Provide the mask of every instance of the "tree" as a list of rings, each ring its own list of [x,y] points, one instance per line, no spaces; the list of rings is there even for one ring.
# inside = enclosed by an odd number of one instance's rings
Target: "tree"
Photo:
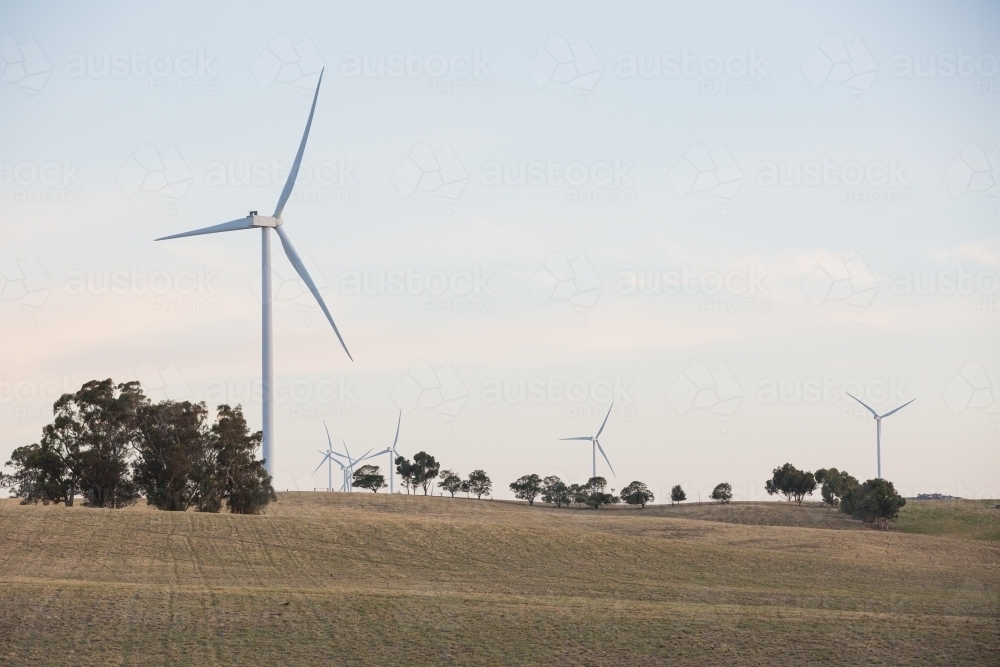
[[[805,495],[811,495],[817,486],[816,481],[812,473],[798,470],[788,462],[782,466],[772,471],[772,478],[766,481],[765,489],[769,495],[782,494],[789,502],[794,498],[800,505]]]
[[[520,477],[518,480],[508,485],[516,498],[529,501],[529,505],[533,505],[534,500],[542,490],[542,481],[538,474],[533,474]]]
[[[867,523],[872,523],[881,528],[888,530],[890,521],[897,517],[899,509],[906,505],[906,500],[896,492],[892,483],[883,479],[869,479],[860,487],[855,487],[860,496],[860,501],[855,504],[851,515]]]
[[[619,499],[613,494],[604,492],[608,482],[604,478],[599,476],[590,478],[580,489],[584,498],[584,503],[598,510],[602,505],[618,503]]]
[[[411,486],[414,486],[414,464],[404,457],[400,455],[395,458],[396,471],[400,479],[407,491],[408,496],[410,493]]]
[[[822,501],[831,507],[838,507],[841,501],[853,486],[858,486],[857,480],[851,476],[845,471],[840,471],[834,467],[830,469],[821,469],[815,472],[815,477],[816,481],[822,484],[821,491]]]
[[[157,404],[145,404],[138,410],[138,436],[136,440],[137,459],[134,464],[134,480],[149,504],[164,510],[184,511],[198,503],[200,492],[205,490],[200,483],[208,445],[207,409],[204,403],[163,401]]]
[[[380,489],[386,487],[385,478],[380,472],[380,467],[375,465],[364,465],[354,472],[352,476],[352,486],[372,490],[374,494]]]
[[[12,497],[20,497],[22,505],[40,502],[46,505],[50,503],[65,502],[67,489],[65,464],[58,455],[44,440],[41,444],[37,443],[16,448],[11,455],[11,459],[5,464],[15,469],[12,475],[0,475],[0,487],[10,488]]]
[[[838,506],[840,511],[853,517],[857,508],[862,504],[864,497],[864,493],[861,483],[855,478],[846,473],[842,473],[840,482],[838,488],[839,501]]]
[[[712,499],[718,502],[728,504],[732,497],[732,491],[730,483],[719,483],[713,490],[711,496]]]
[[[203,403],[164,401],[153,405],[143,394],[138,382],[116,384],[109,379],[84,383],[77,392],[64,394],[53,405],[54,421],[44,427],[40,443],[15,450],[9,463],[15,470],[4,482],[25,502],[62,502],[71,506],[77,493],[82,495],[87,506],[118,508],[134,503],[142,492],[149,504],[164,510],[184,510],[194,506],[201,511],[219,512],[224,502],[233,513],[258,513],[276,497],[263,462],[255,458],[262,439],[261,433],[250,433],[240,407],[219,406],[215,424],[207,426],[207,409]]]
[[[491,481],[487,474],[482,470],[475,470],[470,473],[469,477],[466,481],[469,492],[476,495],[478,500],[484,495],[488,495],[492,489]]]
[[[419,451],[414,457],[410,477],[414,488],[421,487],[426,495],[432,482],[438,475],[440,468],[440,463],[436,462],[435,458],[423,451]]]
[[[269,503],[278,500],[271,483],[271,478],[264,467],[265,461],[256,458],[255,454],[262,442],[262,431],[250,432],[240,405],[233,408],[224,404],[218,407],[216,420],[211,429],[211,446],[214,452],[217,480],[216,484],[221,486],[230,512],[238,514],[260,514]]]
[[[651,502],[655,499],[653,494],[644,483],[637,481],[633,481],[619,493],[621,500],[631,505],[640,505],[644,509],[646,503]]]
[[[674,504],[685,501],[686,499],[686,495],[682,488],[680,484],[673,486],[671,492],[671,503]]]
[[[71,485],[78,484],[87,506],[118,508],[133,504],[140,493],[130,473],[132,457],[136,443],[139,410],[148,403],[138,382],[128,382],[115,385],[111,379],[87,382],[76,392],[62,395],[52,407],[56,418],[53,424],[52,436],[60,448],[66,464],[71,473]],[[67,489],[68,502],[72,502],[70,494],[75,495],[77,488]],[[43,439],[49,434],[43,428]]]
[[[437,485],[439,487],[450,493],[451,497],[454,497],[455,493],[462,490],[463,480],[451,470],[445,470],[440,472],[440,480]]]
[[[560,507],[564,505],[569,505],[572,500],[572,496],[568,487],[558,476],[547,476],[542,483],[542,501],[548,503],[553,503]]]

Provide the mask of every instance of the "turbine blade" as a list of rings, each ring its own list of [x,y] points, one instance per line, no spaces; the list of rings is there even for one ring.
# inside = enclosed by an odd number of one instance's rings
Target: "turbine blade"
[[[613,408],[613,401],[608,412],[598,432],[594,437],[596,438],[600,436],[605,427],[607,421]]]
[[[612,473],[616,478],[613,468],[600,443],[595,440],[595,441],[600,452],[604,458],[612,472]]]
[[[349,450],[349,449],[346,444],[346,441],[342,439],[342,442],[344,446],[347,453],[347,457],[346,457],[350,462],[351,458]]]
[[[326,434],[328,441],[328,446],[329,450],[332,450],[332,440],[330,436],[327,424],[324,419],[324,421],[323,421]]]
[[[284,207],[293,189],[303,156],[314,115],[323,74],[325,67],[321,71],[312,103],[311,108],[302,138],[296,156],[281,194],[274,213],[274,218],[280,218]]]
[[[846,394],[865,407],[868,411],[872,413],[875,417],[879,417],[878,413],[866,404],[856,397],[849,393]]]
[[[397,443],[400,430],[401,420],[401,411],[400,409],[397,425],[397,429],[393,444],[391,449],[394,453]]]
[[[243,218],[211,226],[190,231],[158,238],[154,241],[166,240],[184,237],[247,229],[255,228],[252,218],[248,216]]]
[[[330,458],[328,454],[326,453],[320,452],[325,455],[324,456],[320,463],[315,470],[313,474],[319,470],[321,468],[328,458]]]
[[[349,358],[354,361],[325,303],[316,286],[291,242],[288,236],[284,231],[281,226],[275,228],[287,256],[289,260],[303,281],[308,287],[317,301],[328,320],[331,325]]]
[[[562,441],[575,440],[584,440],[589,441],[593,440],[593,436],[580,436],[582,437],[563,438],[559,439]]]
[[[906,403],[882,415],[881,414],[881,419],[889,416],[909,405],[917,399],[912,399]]]

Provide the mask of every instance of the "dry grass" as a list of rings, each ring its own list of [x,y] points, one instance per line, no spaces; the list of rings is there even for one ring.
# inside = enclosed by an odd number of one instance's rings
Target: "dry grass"
[[[0,665],[223,664],[484,664],[651,665],[674,664],[996,664],[1000,659],[1000,546],[986,542],[871,530],[835,530],[836,515],[820,508],[758,507],[651,507],[644,511],[570,511],[485,501],[378,495],[288,493],[265,517],[156,512],[142,506],[118,511],[20,505],[0,500]],[[794,523],[795,516],[820,528],[762,524]]]

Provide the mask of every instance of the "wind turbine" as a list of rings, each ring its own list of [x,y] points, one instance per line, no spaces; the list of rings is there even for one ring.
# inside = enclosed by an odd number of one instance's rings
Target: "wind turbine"
[[[612,474],[616,476],[612,467],[598,439],[604,428],[609,417],[613,406],[613,401],[601,426],[596,435],[592,436],[585,436],[559,439],[562,440],[582,440],[592,442],[593,477],[597,477],[596,468],[596,454],[599,449],[612,472]]]
[[[253,210],[245,217],[216,225],[159,238],[156,241],[192,236],[248,229],[262,229],[262,406],[263,456],[267,472],[273,477],[275,468],[274,457],[274,385],[272,332],[271,229],[276,232],[288,259],[314,296],[337,336],[349,358],[353,360],[325,302],[282,226],[283,222],[282,213],[294,187],[306,145],[314,115],[323,74],[321,70],[305,129],[292,166],[272,216],[260,216]]]
[[[847,395],[854,399],[872,413],[877,425],[877,478],[881,479],[881,458],[880,451],[881,429],[881,423],[882,419],[889,416],[902,409],[917,399],[912,399],[906,403],[886,413],[880,415],[869,406],[853,395],[849,393]]]
[[[390,489],[390,495],[394,492],[393,488],[394,482],[394,477],[393,473],[394,469],[394,461],[400,428],[401,420],[401,412],[400,410],[397,426],[396,434],[392,446],[383,450],[370,455],[368,458],[375,458],[386,453],[389,457]]]
[[[324,428],[325,428],[328,441],[328,447],[327,451],[317,450],[324,456],[320,463],[314,471],[314,473],[320,469],[324,463],[328,463],[328,492],[332,492],[332,465],[334,462],[333,455],[335,454],[332,449],[332,443],[326,422],[324,421]],[[340,465],[338,460],[338,465]]]
[[[345,440],[341,440],[347,453],[346,456],[337,452],[331,452],[332,456],[336,456],[347,461],[346,465],[338,461],[343,473],[343,480],[342,491],[352,492],[352,478],[354,470],[354,465],[363,460],[370,454],[371,449],[360,457],[356,458],[351,457]]]

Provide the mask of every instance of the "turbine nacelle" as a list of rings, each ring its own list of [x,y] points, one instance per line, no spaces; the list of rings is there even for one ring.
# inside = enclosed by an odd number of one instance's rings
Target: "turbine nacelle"
[[[250,226],[257,227],[267,227],[274,228],[283,224],[282,217],[266,216],[257,215],[256,211],[251,211],[250,215],[247,216],[250,222]]]

